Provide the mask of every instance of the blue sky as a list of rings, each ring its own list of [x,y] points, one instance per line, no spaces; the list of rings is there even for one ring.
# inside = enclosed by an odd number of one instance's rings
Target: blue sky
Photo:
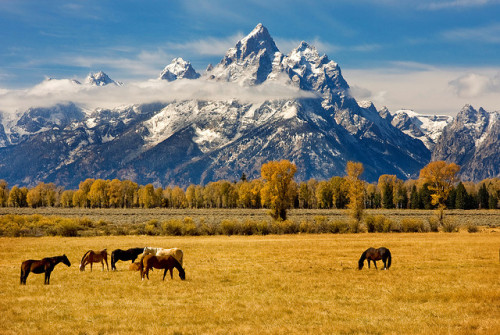
[[[167,1],[8,1],[0,0],[0,90],[28,89],[48,77],[82,79],[91,71],[103,70],[114,79],[125,82],[156,78],[164,67],[176,56],[190,61],[199,73],[209,64],[219,62],[226,50],[261,22],[267,27],[281,52],[287,53],[303,40],[315,45],[317,49],[339,64],[356,97],[374,101],[377,107],[388,106],[390,110],[409,108],[418,112],[455,114],[466,102],[491,111],[500,109],[500,0],[423,0],[419,1],[395,0],[284,1],[272,0],[234,1],[215,0]]]

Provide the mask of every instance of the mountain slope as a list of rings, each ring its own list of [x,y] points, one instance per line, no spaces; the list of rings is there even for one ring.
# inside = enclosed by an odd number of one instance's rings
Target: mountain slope
[[[443,129],[443,133],[437,143],[432,156],[432,160],[444,160],[455,163],[461,166],[460,176],[465,180],[480,180],[493,177],[500,177],[500,117],[498,112],[489,113],[480,107],[478,110],[467,104],[457,115],[455,119]]]
[[[349,86],[343,77],[340,66],[325,55],[320,56],[313,46],[303,42],[286,56],[280,52],[266,28],[259,23],[251,33],[231,48],[216,67],[209,67],[204,75],[196,79],[197,74],[188,62],[178,58],[164,69],[165,80],[192,79],[201,86],[205,83],[231,85],[242,87],[265,87],[266,82],[293,86],[309,93],[310,98],[293,98],[251,102],[236,98],[215,100],[186,100],[152,104],[143,104],[105,109],[85,110],[73,104],[54,106],[48,114],[34,112],[36,108],[29,110],[4,132],[8,140],[6,146],[0,149],[0,175],[11,184],[35,185],[38,181],[52,182],[68,187],[77,187],[79,182],[87,178],[130,179],[142,184],[153,183],[157,185],[183,185],[205,183],[220,179],[237,180],[243,172],[250,178],[259,178],[261,164],[270,160],[289,159],[298,166],[297,181],[313,178],[326,179],[336,175],[344,175],[346,162],[350,160],[362,162],[365,168],[364,180],[375,181],[382,174],[394,174],[403,179],[416,176],[421,168],[430,161],[431,152],[420,140],[405,133],[406,129],[386,113],[379,112],[372,103],[358,103],[349,93]],[[482,143],[492,143],[495,139],[494,135],[482,139]]]

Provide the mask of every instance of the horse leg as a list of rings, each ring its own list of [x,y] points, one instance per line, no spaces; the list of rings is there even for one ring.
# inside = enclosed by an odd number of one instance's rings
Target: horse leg
[[[108,263],[107,258],[103,259],[105,260],[107,268],[107,271],[109,271],[109,267]]]
[[[373,262],[376,270],[377,269],[378,271],[377,265],[375,260],[373,260]]]
[[[165,268],[163,277],[162,281],[163,279],[163,282],[166,275],[168,268]]]
[[[368,268],[370,268],[370,264],[371,260],[369,259],[367,260],[368,264]]]
[[[25,285],[26,285],[26,281],[29,273],[29,270],[25,270],[21,269],[21,273],[20,284]]]
[[[45,280],[44,284],[47,285],[49,285],[50,281],[51,270],[47,270],[45,273]]]
[[[170,273],[171,279],[173,279],[173,268],[171,268],[169,269]]]
[[[92,271],[93,263],[91,261],[90,263],[91,273]]]

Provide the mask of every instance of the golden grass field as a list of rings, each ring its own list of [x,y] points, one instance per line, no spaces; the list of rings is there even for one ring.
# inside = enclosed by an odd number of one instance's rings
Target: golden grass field
[[[0,238],[0,312],[0,334],[266,334],[500,334],[500,231],[489,229],[472,234],[462,229],[459,233],[367,234],[342,234],[245,236],[157,237],[145,236]],[[183,249],[187,281],[181,281],[176,270],[172,281],[167,273],[165,281],[161,281],[162,271],[155,270],[148,281],[141,281],[139,273],[128,271],[129,262],[117,262],[117,272],[102,271],[96,263],[93,271],[80,272],[78,268],[81,257],[88,250],[126,248],[138,246],[178,247]],[[20,265],[23,260],[64,254],[73,262],[70,268],[60,263],[51,275],[51,285],[43,286],[43,275],[29,274],[26,287],[19,285]],[[362,252],[370,247],[387,246],[394,256],[390,271],[370,269],[357,270],[357,262]]]

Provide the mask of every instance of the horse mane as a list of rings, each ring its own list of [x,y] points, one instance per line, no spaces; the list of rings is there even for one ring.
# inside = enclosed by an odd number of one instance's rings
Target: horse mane
[[[180,275],[182,274],[185,278],[185,271],[180,263],[175,257],[171,256],[168,257],[171,257],[173,259],[174,263],[174,267],[178,270]]]
[[[93,250],[88,250],[83,256],[81,261],[81,265],[82,264],[84,260],[87,255],[88,254]]]

